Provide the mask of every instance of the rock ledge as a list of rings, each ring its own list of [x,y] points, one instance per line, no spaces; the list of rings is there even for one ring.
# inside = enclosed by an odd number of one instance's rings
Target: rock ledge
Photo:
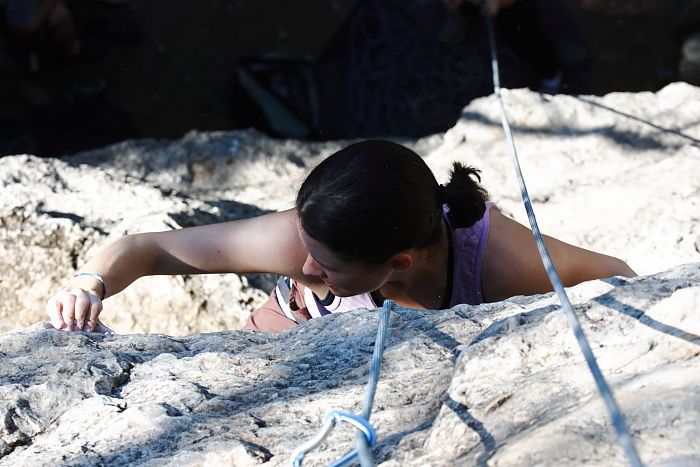
[[[358,311],[318,320],[280,335],[232,331],[177,337],[162,335],[106,335],[60,332],[44,323],[0,336],[0,413],[4,421],[0,433],[0,465],[206,465],[226,463],[236,465],[287,465],[292,450],[315,433],[325,412],[335,407],[360,412],[378,319],[377,312]],[[382,465],[626,465],[602,403],[554,295],[548,294],[477,306],[461,306],[439,312],[406,310],[394,313],[372,419],[379,433],[377,457]],[[603,371],[615,391],[643,460],[650,465],[696,465],[700,460],[700,393],[696,390],[700,384],[700,263],[691,263],[652,276],[589,282],[570,289],[571,297]],[[307,465],[324,465],[345,452],[354,434],[347,428],[339,428],[322,448],[308,456]]]

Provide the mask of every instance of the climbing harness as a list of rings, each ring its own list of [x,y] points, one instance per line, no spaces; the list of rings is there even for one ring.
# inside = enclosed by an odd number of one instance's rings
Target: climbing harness
[[[491,51],[491,56],[494,90],[500,104],[502,126],[507,140],[509,149],[518,180],[521,193],[535,241],[550,281],[559,298],[569,324],[575,336],[604,401],[610,416],[619,441],[631,465],[635,467],[643,465],[635,448],[621,412],[607,383],[598,366],[595,358],[567,295],[541,235],[532,206],[521,169],[503,98],[501,94],[500,82],[495,35],[492,19],[486,18]]]
[[[360,430],[356,439],[355,448],[330,465],[334,467],[346,466],[358,458],[362,467],[367,467],[375,465],[369,448],[376,443],[376,432],[369,422],[381,367],[386,338],[388,334],[390,314],[395,305],[393,300],[385,300],[380,315],[380,319],[371,362],[369,379],[362,411],[360,416],[341,410],[335,410],[330,412],[325,416],[322,428],[315,437],[295,450],[292,455],[292,466],[301,467],[305,454],[322,443],[338,421],[345,421],[354,425]]]
[[[618,440],[624,451],[631,466],[636,467],[643,466],[615,399],[599,367],[547,249],[539,229],[521,169],[514,140],[501,91],[495,35],[491,18],[486,18],[490,45],[494,93],[499,101],[502,125],[518,180],[523,201],[538,250],[550,281],[562,305],[563,310],[596,383],[611,418]],[[393,301],[385,300],[380,316],[380,321],[372,358],[368,386],[361,416],[340,410],[331,411],[324,417],[323,426],[317,435],[292,453],[292,466],[301,467],[305,454],[319,445],[324,441],[337,422],[342,421],[351,423],[359,430],[354,448],[339,459],[330,464],[333,467],[345,466],[358,459],[362,467],[375,466],[369,447],[376,443],[376,433],[369,421],[380,371],[390,314],[395,305]]]

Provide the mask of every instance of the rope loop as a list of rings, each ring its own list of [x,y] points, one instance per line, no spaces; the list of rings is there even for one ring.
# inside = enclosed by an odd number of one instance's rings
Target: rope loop
[[[305,454],[317,447],[323,442],[338,422],[344,421],[353,425],[359,430],[355,443],[356,447],[345,454],[339,459],[330,464],[331,467],[338,467],[345,466],[358,459],[362,467],[374,465],[370,449],[376,442],[377,438],[376,431],[369,421],[378,382],[386,338],[388,333],[390,313],[395,306],[395,302],[391,300],[385,300],[380,315],[380,319],[371,362],[369,379],[363,409],[361,415],[356,415],[348,411],[337,409],[327,413],[323,420],[322,426],[318,434],[298,448],[292,454],[292,467],[301,467]]]
[[[339,421],[349,423],[357,428],[366,441],[368,445],[373,446],[376,442],[377,438],[376,431],[372,425],[365,419],[360,416],[344,410],[337,409],[329,412],[324,417],[322,426],[318,434],[313,438],[295,450],[292,455],[293,460],[292,465],[295,467],[301,467],[305,455],[323,442]],[[357,457],[357,451],[354,449],[347,453],[341,458],[329,465],[336,467],[347,465]]]

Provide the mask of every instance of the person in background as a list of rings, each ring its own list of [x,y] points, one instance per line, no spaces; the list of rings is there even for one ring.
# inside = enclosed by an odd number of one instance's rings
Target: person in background
[[[457,15],[473,14],[478,12],[487,17],[492,17],[498,34],[522,59],[532,67],[537,75],[537,83],[531,87],[538,91],[550,94],[563,93],[575,94],[589,92],[592,72],[590,54],[576,21],[562,2],[557,0],[443,0],[447,10]]]

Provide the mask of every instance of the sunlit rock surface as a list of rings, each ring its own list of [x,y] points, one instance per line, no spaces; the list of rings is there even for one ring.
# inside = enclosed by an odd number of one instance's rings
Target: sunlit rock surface
[[[21,328],[44,318],[44,302],[63,285],[77,267],[106,244],[126,233],[161,230],[247,217],[292,207],[296,190],[310,168],[346,142],[319,143],[273,140],[251,131],[189,134],[177,141],[132,140],[111,147],[58,160],[21,156],[1,157],[0,161],[0,331]],[[700,88],[678,83],[654,93],[616,93],[601,97],[543,96],[523,89],[505,92],[524,171],[542,231],[574,244],[623,258],[640,274],[651,274],[682,263],[700,260]],[[229,276],[167,277],[142,278],[124,293],[106,301],[103,320],[119,332],[161,332],[176,335],[239,328],[270,289],[271,278]],[[482,169],[482,181],[501,210],[527,224],[501,127],[497,102],[493,96],[472,101],[454,127],[445,134],[405,142],[425,157],[441,181],[446,181],[451,160],[459,160]]]
[[[315,434],[326,411],[337,408],[360,412],[379,314],[360,310],[319,320],[279,335],[234,330],[178,337],[159,335],[105,335],[61,332],[44,323],[0,336],[0,465],[259,465],[288,465],[290,452]],[[445,311],[403,311],[393,313],[372,419],[378,431],[377,461],[385,466],[522,465],[626,465],[599,395],[556,299],[552,294],[512,299],[476,307],[461,306]],[[652,276],[589,282],[570,289],[570,296],[601,367],[616,395],[641,456],[648,465],[698,465],[700,461],[700,313],[700,263],[691,263]],[[350,429],[340,426],[322,446],[307,457],[307,465],[326,465],[349,447],[354,435]]]
[[[58,332],[44,323],[44,303],[92,253],[125,233],[161,230],[242,218],[292,206],[296,189],[309,168],[343,144],[269,140],[255,132],[191,133],[178,141],[129,141],[104,149],[57,160],[14,155],[0,159],[0,332],[0,465],[286,465],[294,448],[315,434],[325,413],[333,407],[360,412],[379,316],[363,310],[317,320],[279,336],[236,330],[263,299],[272,277],[227,275],[145,278],[105,304],[104,321],[124,336]],[[700,89],[676,83],[656,93],[614,94],[603,97],[542,96],[523,90],[505,92],[524,170],[542,230],[563,240],[626,259],[641,277],[589,282],[570,289],[572,300],[605,376],[613,387],[643,461],[650,465],[700,465],[700,315],[697,310],[700,299]],[[592,379],[554,296],[550,294],[437,312],[394,312],[372,419],[378,431],[377,461],[388,466],[419,465],[622,465],[626,463]],[[522,222],[526,221],[500,125],[494,97],[474,101],[448,133],[406,143],[422,154],[443,182],[452,159],[482,168],[483,182],[500,209]],[[324,465],[344,453],[355,433],[343,426],[307,460],[309,465]]]

